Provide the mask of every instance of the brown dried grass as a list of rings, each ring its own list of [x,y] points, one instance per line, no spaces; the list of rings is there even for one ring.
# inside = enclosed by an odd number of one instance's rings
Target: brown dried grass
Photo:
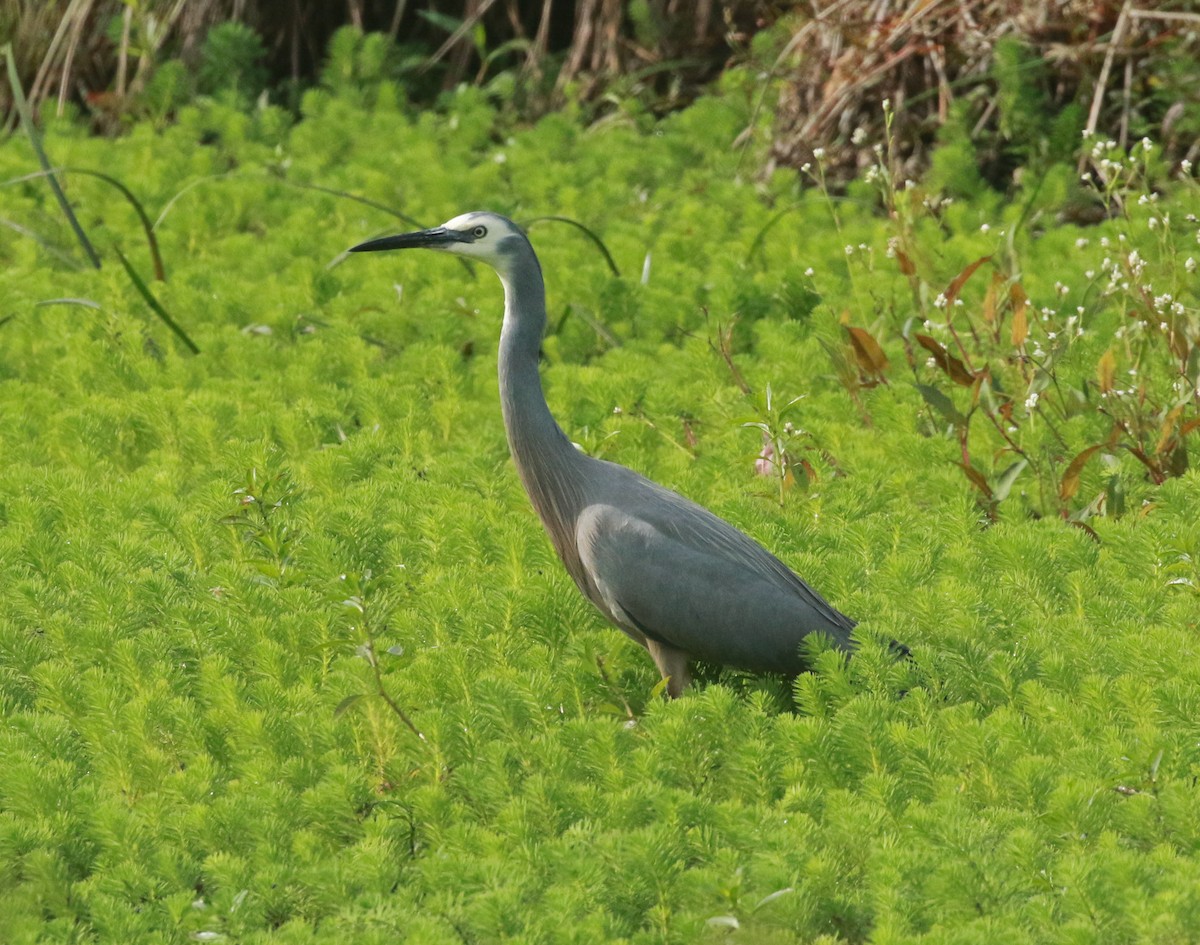
[[[813,150],[824,147],[828,167],[850,173],[872,158],[851,143],[855,129],[863,128],[872,141],[883,137],[881,101],[888,98],[897,117],[895,132],[911,172],[923,166],[934,137],[956,100],[970,96],[977,135],[996,120],[996,101],[989,84],[996,42],[1007,37],[1021,41],[1045,66],[1045,92],[1052,107],[1077,102],[1089,107],[1087,129],[1127,145],[1134,110],[1145,103],[1138,97],[1149,76],[1167,75],[1166,56],[1189,52],[1194,58],[1200,46],[1200,5],[1193,0],[1153,4],[1155,8],[1090,0],[919,0],[837,0],[828,6],[812,0],[797,14],[790,38],[770,69],[780,82],[771,162],[796,167],[813,160]],[[1200,107],[1181,90],[1179,99],[1157,114],[1138,117],[1157,121],[1160,140],[1179,157],[1195,157],[1197,142],[1174,140],[1171,129],[1185,109]]]
[[[978,135],[994,130],[998,117],[990,82],[996,43],[1011,36],[1036,53],[1044,65],[1044,91],[1051,106],[1078,103],[1088,109],[1088,127],[1124,144],[1134,129],[1152,127],[1173,156],[1197,158],[1197,141],[1172,134],[1176,122],[1199,105],[1182,88],[1176,102],[1162,100],[1170,56],[1199,58],[1200,0],[1039,0],[803,0],[647,0],[638,7],[626,0],[355,0],[339,3],[310,0],[146,0],[134,6],[117,0],[10,0],[0,7],[0,42],[10,38],[31,103],[54,102],[59,112],[71,98],[119,114],[134,100],[158,61],[173,56],[192,62],[210,25],[227,20],[241,20],[262,35],[276,80],[313,81],[332,30],[349,23],[428,50],[425,68],[440,88],[486,77],[470,34],[482,22],[492,49],[512,40],[521,73],[542,91],[524,96],[517,106],[530,115],[558,106],[566,95],[595,103],[612,94],[637,96],[658,111],[688,103],[726,65],[748,64],[766,73],[760,107],[773,109],[772,141],[763,143],[769,165],[802,166],[824,147],[828,173],[852,174],[868,156],[850,140],[859,127],[874,141],[882,138],[882,99],[891,100],[899,152],[914,175],[924,164],[937,132],[955,102],[967,99]],[[775,32],[780,50],[771,62],[755,62],[752,41],[763,28]],[[429,20],[429,12],[458,20],[462,26],[450,34]],[[0,87],[0,109],[12,114],[8,90]],[[1149,107],[1144,92],[1156,81],[1159,94]]]

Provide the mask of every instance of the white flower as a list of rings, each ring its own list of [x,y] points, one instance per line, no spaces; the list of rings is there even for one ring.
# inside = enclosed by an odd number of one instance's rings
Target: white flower
[[[853,255],[855,251],[855,247],[851,244],[847,244],[844,249],[846,255],[849,256]]]
[[[983,223],[980,227],[980,231],[985,234],[989,232],[991,228],[989,223]]]
[[[1039,398],[1039,393],[1035,391],[1030,393],[1025,402],[1026,411],[1031,411],[1036,408]]]
[[[824,148],[819,147],[813,150],[813,154],[814,158],[818,161],[823,160],[826,154],[826,152]]]
[[[1076,248],[1082,249],[1088,246],[1090,242],[1089,238],[1083,237],[1076,239],[1075,244]]]
[[[933,303],[935,308],[943,309],[947,306],[948,301],[944,293],[939,293]]]
[[[1189,256],[1185,261],[1184,265],[1187,272],[1190,273],[1195,273],[1197,269],[1197,263],[1194,257]]]
[[[866,129],[860,126],[855,129],[851,136],[851,142],[856,146],[864,143],[866,139],[867,135]]]
[[[816,273],[812,267],[808,267],[805,271],[805,276],[811,277]]]

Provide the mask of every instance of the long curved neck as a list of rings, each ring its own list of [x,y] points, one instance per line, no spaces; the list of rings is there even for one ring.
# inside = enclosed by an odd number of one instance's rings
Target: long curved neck
[[[505,291],[505,310],[499,349],[499,383],[503,416],[511,453],[526,491],[564,561],[573,548],[573,537],[568,534],[580,509],[579,476],[570,472],[582,458],[552,416],[544,396],[538,369],[539,352],[546,321],[544,286],[539,265],[532,249],[526,244],[521,255],[500,275]]]

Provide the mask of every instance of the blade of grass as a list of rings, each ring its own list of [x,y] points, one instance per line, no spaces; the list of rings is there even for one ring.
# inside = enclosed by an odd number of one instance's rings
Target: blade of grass
[[[121,181],[105,173],[86,168],[70,167],[61,167],[32,173],[0,183],[1,187],[42,177],[52,177],[59,173],[74,173],[93,177],[102,181],[117,189],[123,195],[133,208],[138,217],[146,236],[148,248],[154,263],[155,277],[158,281],[165,281],[165,269],[154,230],[154,226],[140,201]]]
[[[77,305],[98,310],[102,308],[100,304],[92,300],[84,298],[64,297],[42,300],[35,303],[35,307],[42,307],[52,305]]]
[[[20,117],[21,123],[29,139],[41,166],[49,175],[47,179],[63,212],[67,218],[79,242],[95,268],[101,268],[101,261],[94,248],[84,232],[51,168],[51,164],[43,148],[19,79],[11,43],[6,43],[3,49],[6,61],[7,70],[15,107]]]
[[[603,255],[613,275],[620,278],[621,274],[612,256],[603,241],[590,229],[576,220],[562,216],[551,215],[538,217],[529,220],[524,224],[524,228],[528,229],[538,222],[553,221],[568,224],[580,230],[597,246]]]
[[[19,234],[35,241],[42,249],[56,257],[76,270],[82,268],[82,264],[76,259],[51,244],[37,233],[24,227],[13,221],[0,217],[0,225],[6,226]]]
[[[114,246],[114,250],[135,287],[152,310],[176,335],[193,354],[199,354],[200,350],[181,327],[174,320],[153,295],[144,281],[132,266],[118,247]]]
[[[353,201],[381,211],[397,218],[416,229],[424,228],[419,221],[385,204],[348,192],[315,184],[291,181],[281,177],[272,176],[271,180],[297,189],[313,191]],[[235,172],[228,172],[223,174],[207,176],[191,182],[170,198],[154,223],[152,229],[161,224],[176,202],[189,191],[206,182],[228,178],[253,179]],[[330,271],[350,256],[348,250],[340,253],[329,262],[325,268]],[[477,278],[474,269],[468,260],[456,256],[459,263],[472,278]]]

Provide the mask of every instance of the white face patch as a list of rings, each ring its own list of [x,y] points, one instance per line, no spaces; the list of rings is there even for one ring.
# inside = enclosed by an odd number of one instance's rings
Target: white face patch
[[[475,211],[459,215],[443,224],[445,229],[468,235],[469,241],[449,243],[439,248],[450,253],[480,260],[489,264],[504,277],[508,267],[508,256],[500,250],[501,244],[512,235],[520,235],[519,229],[509,220],[496,214],[483,211]]]

